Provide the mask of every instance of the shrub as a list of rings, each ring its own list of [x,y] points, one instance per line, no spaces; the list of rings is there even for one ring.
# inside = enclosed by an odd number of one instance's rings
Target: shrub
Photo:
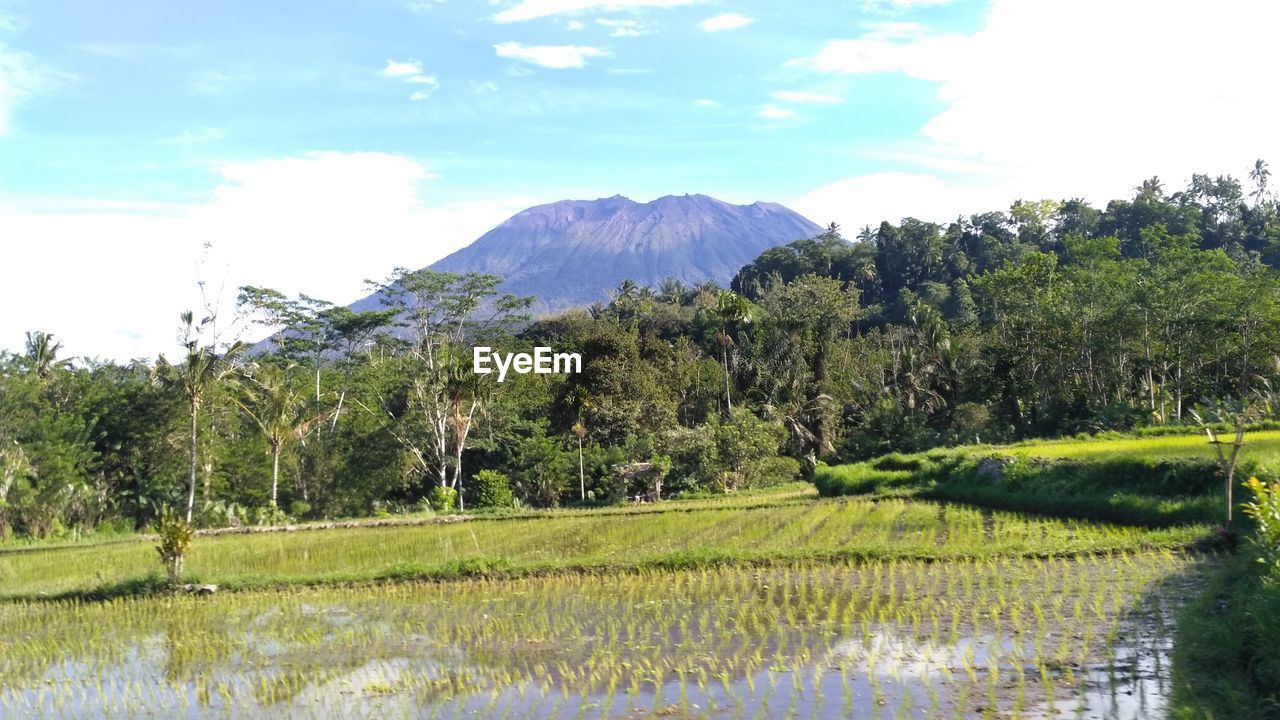
[[[458,498],[456,489],[450,487],[437,485],[433,487],[428,497],[428,500],[433,510],[442,513],[446,513],[454,511],[458,505]]]
[[[156,548],[171,584],[176,584],[180,580],[185,557],[194,537],[194,531],[184,518],[165,505],[159,510],[154,528],[160,538]]]
[[[753,464],[746,480],[745,487],[749,489],[755,489],[783,484],[794,481],[799,477],[801,470],[800,462],[793,458],[785,456],[770,456],[758,460]]]
[[[301,500],[294,500],[290,505],[289,514],[296,518],[301,518],[309,516],[312,511],[312,505],[308,502]]]
[[[475,493],[475,506],[479,508],[506,508],[513,507],[515,503],[515,498],[506,475],[496,471],[486,469],[478,472],[471,483]]]
[[[290,523],[294,520],[290,516],[277,506],[269,505],[268,506],[259,508],[254,511],[254,524],[260,526],[272,526],[285,525]]]
[[[1250,477],[1244,484],[1253,494],[1253,499],[1244,506],[1244,513],[1254,521],[1255,528],[1254,543],[1259,553],[1259,561],[1267,567],[1264,579],[1268,584],[1280,583],[1280,484],[1261,481],[1256,477]]]

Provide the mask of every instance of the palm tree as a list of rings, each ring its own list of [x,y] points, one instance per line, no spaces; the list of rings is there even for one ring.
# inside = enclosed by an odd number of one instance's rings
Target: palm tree
[[[314,425],[324,420],[324,416],[305,418],[306,397],[293,386],[289,379],[296,364],[292,363],[283,368],[277,365],[254,364],[244,376],[244,397],[235,399],[237,404],[259,429],[267,442],[272,461],[271,508],[278,509],[279,460],[285,444],[293,440],[302,440]]]
[[[679,279],[672,277],[667,277],[662,282],[660,286],[660,297],[663,302],[667,304],[677,306],[682,303],[687,291],[685,284]]]
[[[728,348],[734,343],[729,331],[733,324],[750,322],[752,315],[752,307],[750,302],[740,295],[730,290],[725,290],[720,293],[717,300],[716,313],[722,324],[722,330],[718,337],[722,350],[722,357],[725,375],[726,411],[732,411],[730,369],[729,371]]]
[[[161,354],[153,375],[157,380],[181,393],[188,404],[189,418],[189,480],[186,517],[188,523],[192,522],[197,474],[198,438],[198,414],[212,388],[228,377],[235,369],[235,359],[242,354],[246,348],[242,343],[235,343],[221,356],[217,355],[213,348],[200,344],[199,329],[209,322],[207,318],[198,327],[195,323],[192,311],[186,311],[181,316],[183,327],[183,344],[186,355],[181,365],[172,365]]]
[[[1269,179],[1271,173],[1267,164],[1263,159],[1257,159],[1255,164],[1249,175],[1250,179],[1254,181],[1256,189],[1252,194],[1255,198],[1255,203],[1259,203],[1266,197],[1266,191]]]
[[[61,347],[61,343],[54,340],[54,335],[40,331],[26,333],[25,358],[30,369],[41,379],[45,379],[54,371],[65,367],[69,364],[69,360],[58,360],[57,355]]]
[[[580,500],[585,501],[585,479],[583,455],[583,442],[587,434],[587,430],[585,425],[580,419],[572,426],[572,431],[577,439],[579,467],[580,491]]]

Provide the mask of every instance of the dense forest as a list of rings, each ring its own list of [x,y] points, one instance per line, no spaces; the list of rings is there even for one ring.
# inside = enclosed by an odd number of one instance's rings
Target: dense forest
[[[33,330],[23,353],[0,356],[0,538],[61,536],[96,529],[121,532],[148,523],[162,505],[182,509],[205,526],[480,507],[598,504],[739,490],[804,477],[821,461],[862,459],[889,451],[1190,423],[1192,408],[1217,398],[1241,397],[1273,381],[1280,356],[1280,212],[1261,160],[1244,181],[1195,175],[1187,188],[1170,192],[1155,178],[1101,210],[1079,200],[1025,202],[942,225],[911,219],[861,229],[848,241],[834,225],[821,235],[769,250],[739,272],[729,288],[667,281],[657,288],[620,285],[610,302],[548,318],[529,318],[530,299],[501,295],[497,277],[398,270],[380,285],[388,308],[364,313],[264,288],[243,287],[237,311],[273,336],[256,350],[216,337],[211,313],[183,314],[183,354],[129,365],[61,358],[55,336]],[[582,374],[508,376],[502,384],[471,372],[472,345],[524,350],[539,344],[583,355]]]

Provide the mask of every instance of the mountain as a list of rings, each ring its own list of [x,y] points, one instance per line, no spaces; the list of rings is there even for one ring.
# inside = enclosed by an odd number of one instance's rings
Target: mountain
[[[540,315],[608,300],[610,292],[627,278],[642,286],[655,286],[669,276],[691,284],[711,280],[726,286],[736,272],[766,249],[823,232],[820,226],[779,204],[759,202],[748,205],[732,205],[704,195],[667,196],[642,204],[619,195],[590,201],[564,201],[533,207],[514,215],[467,246],[429,266],[434,270],[458,273],[476,272],[503,276],[503,292],[536,297],[533,313]],[[354,310],[380,307],[376,294],[353,304]]]

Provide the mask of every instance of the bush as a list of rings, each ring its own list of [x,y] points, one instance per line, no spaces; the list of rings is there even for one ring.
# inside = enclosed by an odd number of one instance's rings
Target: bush
[[[289,514],[296,518],[303,518],[309,516],[312,511],[312,505],[308,502],[301,500],[295,500],[290,505]]]
[[[155,525],[155,529],[160,539],[156,547],[170,584],[177,584],[180,580],[185,557],[194,537],[194,531],[184,518],[166,506],[159,509]]]
[[[745,489],[756,489],[775,486],[795,481],[801,473],[801,465],[799,461],[793,458],[785,456],[769,456],[753,462],[744,485]]]
[[[290,524],[294,519],[277,506],[267,505],[269,506],[258,508],[254,513],[254,524],[260,526],[276,526]]]
[[[478,472],[472,482],[472,487],[475,493],[475,507],[480,508],[509,508],[515,506],[515,497],[511,489],[510,483],[506,475],[496,471],[486,469]]]
[[[433,510],[440,513],[447,513],[455,511],[458,506],[458,498],[457,491],[450,487],[437,485],[433,487],[428,496],[428,500]]]

